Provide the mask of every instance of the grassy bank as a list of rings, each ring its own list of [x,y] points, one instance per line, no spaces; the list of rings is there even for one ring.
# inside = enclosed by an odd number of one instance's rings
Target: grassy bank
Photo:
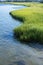
[[[34,7],[34,6],[38,7],[36,6],[41,7],[43,7],[43,3],[35,2],[0,2],[0,4],[9,4],[20,5],[28,6],[29,8],[29,6]]]
[[[37,3],[33,3],[29,4],[29,3],[27,4],[29,5],[23,4],[27,6],[31,5],[32,6],[19,10],[15,11],[11,11],[10,14],[15,18],[23,22],[24,23],[20,26],[14,29],[15,34],[17,38],[21,41],[28,42],[38,42],[43,44],[43,4]]]

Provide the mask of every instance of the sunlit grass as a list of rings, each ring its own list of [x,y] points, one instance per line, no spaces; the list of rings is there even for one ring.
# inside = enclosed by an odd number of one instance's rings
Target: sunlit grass
[[[15,34],[19,40],[27,42],[36,42],[43,43],[43,4],[33,3],[31,3],[31,6],[20,10],[15,11],[11,11],[10,14],[15,18],[25,23],[22,24],[22,25],[14,29]],[[27,4],[28,5],[29,5],[29,3]],[[26,5],[26,4],[25,4],[25,5]]]

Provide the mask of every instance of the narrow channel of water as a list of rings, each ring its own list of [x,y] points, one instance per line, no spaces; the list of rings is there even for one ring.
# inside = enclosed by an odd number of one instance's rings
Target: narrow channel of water
[[[29,46],[29,45],[22,44],[18,41],[16,39],[13,39],[13,30],[14,28],[22,24],[18,20],[13,19],[9,14],[10,11],[12,11],[12,10],[17,10],[18,9],[24,8],[25,6],[17,6],[17,5],[4,5],[4,4],[0,5],[0,65],[43,65],[43,46],[37,44],[35,46],[31,45],[32,47]],[[36,48],[35,47],[36,46]],[[38,48],[38,47],[40,47]],[[40,48],[40,49],[39,49]],[[41,49],[41,50],[40,50]]]

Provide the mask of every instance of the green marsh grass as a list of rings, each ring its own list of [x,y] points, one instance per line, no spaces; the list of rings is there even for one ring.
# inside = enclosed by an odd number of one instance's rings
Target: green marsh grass
[[[24,23],[20,25],[22,26],[20,26],[14,29],[15,34],[17,38],[21,41],[28,42],[36,42],[43,43],[43,4],[37,3],[33,4],[35,3],[31,3],[31,6],[20,10],[15,11],[11,11],[10,14],[15,18],[21,21],[22,22]],[[29,6],[29,3],[28,4]],[[25,4],[24,3],[24,5],[25,5]],[[26,4],[26,6],[27,6],[27,5]]]

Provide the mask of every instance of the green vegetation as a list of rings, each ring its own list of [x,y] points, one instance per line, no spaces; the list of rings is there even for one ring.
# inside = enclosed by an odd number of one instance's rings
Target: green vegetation
[[[21,41],[28,42],[36,42],[43,43],[43,4],[37,3],[29,3],[31,4],[28,3],[27,5],[25,4],[22,5],[31,6],[20,10],[15,11],[11,11],[10,14],[15,18],[23,22],[23,24],[20,24],[22,25],[14,29],[15,34],[17,38]]]
[[[0,2],[0,4],[4,4],[2,3],[7,4],[9,4],[20,5],[28,6],[29,8],[29,6],[34,7],[34,6],[38,7],[36,6],[41,7],[43,7],[43,3],[35,2]]]

